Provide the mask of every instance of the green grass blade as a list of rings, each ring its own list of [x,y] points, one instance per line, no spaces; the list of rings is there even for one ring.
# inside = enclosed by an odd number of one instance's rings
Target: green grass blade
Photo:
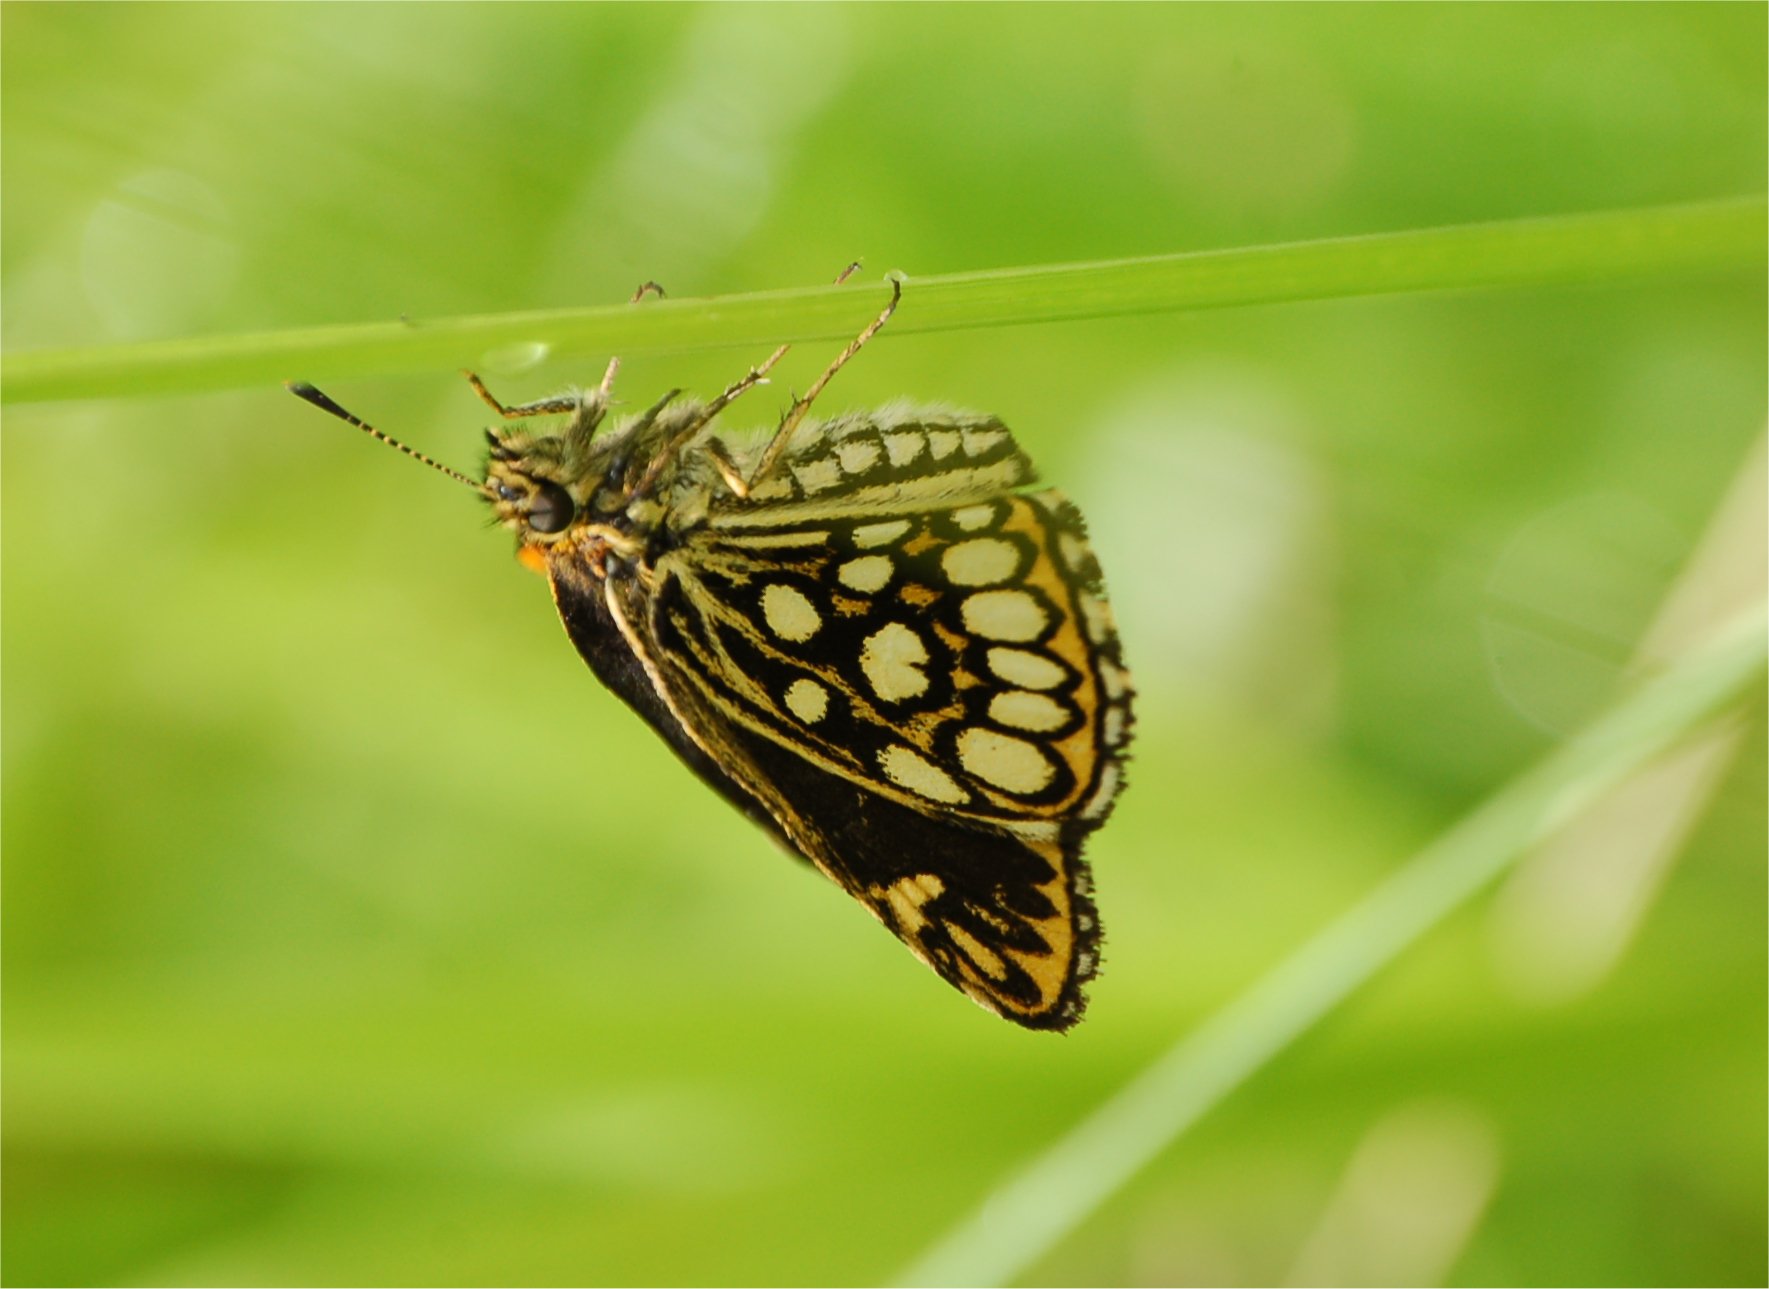
[[[1731,201],[1476,224],[1271,246],[914,278],[887,335],[1386,293],[1602,280],[1643,274],[1762,269],[1769,230],[1769,206],[1759,197]],[[0,402],[20,402],[176,393],[480,365],[487,352],[509,346],[530,346],[536,354],[595,357],[741,346],[759,350],[778,342],[846,338],[855,334],[884,298],[882,288],[850,284],[699,300],[675,299],[593,308],[335,326],[96,347],[27,350],[6,354],[0,367]]]
[[[902,1275],[908,1285],[989,1285],[1007,1283],[1033,1264],[1182,1133],[1374,975],[1599,794],[1741,694],[1764,670],[1766,605],[1759,604],[1653,678],[1427,848],[1210,1021],[1186,1037],[993,1194]]]

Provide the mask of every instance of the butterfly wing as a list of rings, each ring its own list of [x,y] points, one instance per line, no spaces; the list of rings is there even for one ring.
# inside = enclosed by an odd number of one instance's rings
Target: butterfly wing
[[[1032,472],[999,422],[950,416],[928,422],[853,418],[822,430],[788,461],[792,491],[719,510],[641,575],[594,580],[555,570],[555,595],[573,640],[599,675],[652,723],[701,776],[853,894],[949,982],[999,1014],[1033,1028],[1066,1028],[1079,1018],[1101,939],[1081,844],[1106,815],[1118,788],[1130,720],[1128,679],[1079,516],[1056,492],[1012,493]],[[935,447],[949,431],[953,450],[936,460]],[[908,433],[921,437],[914,457],[900,440]]]

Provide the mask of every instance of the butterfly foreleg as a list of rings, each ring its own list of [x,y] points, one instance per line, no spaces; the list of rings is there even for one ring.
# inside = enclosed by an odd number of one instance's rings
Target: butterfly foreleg
[[[473,372],[465,370],[463,374],[476,394],[503,419],[512,420],[541,415],[571,415],[575,417],[573,429],[586,434],[593,433],[604,417],[610,404],[612,384],[619,367],[619,358],[611,358],[597,387],[592,391],[572,391],[523,404],[506,406],[499,401]]]
[[[717,415],[744,393],[761,383],[790,350],[791,344],[781,344],[765,359],[703,406],[693,420],[686,423],[658,450],[649,467],[632,492],[633,497],[648,497],[668,463],[674,460]],[[742,498],[774,468],[770,457],[778,457],[784,443],[810,403],[834,375],[883,324],[894,310],[901,293],[901,283],[893,279],[893,296],[885,310],[847,348],[813,385],[807,396],[795,402],[780,430],[770,444],[758,469],[733,492]],[[834,281],[838,285],[846,281],[861,265],[857,260],[847,265]]]
[[[581,400],[577,394],[563,394],[518,405],[504,405],[490,392],[477,375],[470,371],[464,371],[463,375],[479,398],[503,419],[509,420],[541,415],[567,414],[577,410]]]
[[[882,310],[836,357],[804,394],[796,397],[758,461],[746,485],[752,490],[770,476],[783,456],[794,432],[814,401],[833,378],[887,322],[897,308],[902,292],[902,281],[898,276],[891,276],[891,299]],[[843,276],[854,271],[852,265]]]

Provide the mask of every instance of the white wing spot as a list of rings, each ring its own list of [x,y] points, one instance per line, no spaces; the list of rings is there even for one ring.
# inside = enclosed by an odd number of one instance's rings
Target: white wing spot
[[[792,713],[806,724],[814,724],[822,719],[828,711],[829,697],[827,689],[817,681],[806,678],[799,678],[790,685],[785,694],[785,704]]]
[[[867,440],[860,440],[842,444],[837,450],[837,457],[843,470],[850,475],[862,475],[876,467],[880,458],[880,449],[877,443]]]
[[[929,656],[925,643],[915,631],[898,621],[884,625],[865,640],[860,655],[861,668],[876,694],[882,700],[894,702],[916,697],[927,690],[929,681],[920,668],[927,663]]]
[[[1103,601],[1084,590],[1078,594],[1077,599],[1086,627],[1089,638],[1095,645],[1102,645],[1112,636],[1112,627],[1110,614]]]
[[[944,430],[932,429],[927,432],[927,440],[931,454],[935,460],[942,460],[951,455],[960,447],[961,441],[959,433],[953,430]]]
[[[768,627],[781,639],[795,643],[809,640],[820,628],[823,621],[809,598],[795,588],[781,583],[766,586],[761,598],[762,608]]]
[[[1106,710],[1103,725],[1103,740],[1108,746],[1117,747],[1123,742],[1125,730],[1125,711],[1122,707],[1112,706]]]
[[[965,427],[962,432],[964,450],[973,457],[985,454],[996,447],[1009,437],[1004,429]]]
[[[849,589],[865,594],[876,593],[890,581],[894,567],[889,555],[875,554],[855,558],[841,565],[837,571],[838,579]]]
[[[748,548],[787,548],[805,546],[827,546],[830,536],[829,532],[806,529],[771,533],[755,533],[747,535],[742,539]],[[751,493],[752,498],[757,494]]]
[[[1118,790],[1120,775],[1118,764],[1114,761],[1108,760],[1101,766],[1098,785],[1082,812],[1084,818],[1100,818],[1109,808]]]
[[[839,462],[833,458],[824,458],[802,465],[793,465],[792,471],[803,492],[808,495],[827,490],[843,483],[842,469]]]
[[[1066,676],[1065,669],[1052,659],[1032,652],[1002,647],[992,647],[987,654],[987,663],[992,672],[1003,681],[1029,689],[1040,690],[1053,688],[1062,683]]]
[[[919,432],[904,432],[884,436],[884,442],[888,458],[892,466],[899,467],[909,464],[920,454],[925,445],[925,437]]]
[[[908,931],[915,932],[928,924],[928,917],[920,911],[922,906],[945,891],[943,880],[932,874],[919,874],[900,879],[882,891],[874,887],[873,892],[881,894],[896,915],[899,925]]]
[[[961,611],[964,624],[971,633],[990,639],[1005,641],[1029,641],[1038,637],[1047,626],[1047,615],[1036,599],[1022,589],[998,589],[974,593],[965,600]]]
[[[1047,755],[1034,744],[1015,737],[972,726],[963,731],[957,739],[958,755],[966,770],[978,779],[1009,792],[1023,795],[1040,791],[1052,781],[1055,771]]]
[[[1063,562],[1069,569],[1078,573],[1085,569],[1089,561],[1089,553],[1086,545],[1075,533],[1064,531],[1059,534],[1058,543]]]
[[[1098,662],[1098,668],[1108,698],[1114,701],[1121,700],[1129,691],[1128,673],[1122,668],[1114,664],[1109,659],[1101,658]]]
[[[963,586],[983,586],[1011,580],[1020,562],[1020,552],[1012,542],[998,537],[982,537],[959,542],[947,548],[941,556],[942,567],[947,577],[953,584]]]
[[[878,758],[882,770],[898,786],[924,798],[944,804],[955,804],[967,800],[969,795],[952,777],[914,750],[904,745],[890,745],[880,751]]]
[[[1012,690],[997,694],[990,700],[989,717],[998,724],[1036,732],[1052,731],[1060,728],[1070,721],[1072,713],[1063,703],[1046,695],[1019,690]]]
[[[997,507],[992,502],[955,509],[950,516],[957,527],[965,531],[975,531],[992,527],[998,519]]]
[[[1007,966],[999,955],[979,941],[961,927],[947,923],[944,928],[955,944],[981,971],[992,979],[1003,980],[1007,975]]]
[[[857,548],[868,549],[893,543],[906,534],[912,526],[912,520],[902,519],[866,525],[855,528],[852,533],[852,540]]]

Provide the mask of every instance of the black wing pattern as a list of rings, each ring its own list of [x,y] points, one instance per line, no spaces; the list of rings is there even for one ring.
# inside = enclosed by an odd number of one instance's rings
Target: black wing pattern
[[[599,674],[663,732],[698,773],[849,891],[948,981],[997,1013],[1033,1028],[1066,1028],[1079,1018],[1102,938],[1081,844],[1104,820],[1119,787],[1131,717],[1129,680],[1079,513],[1056,492],[1014,493],[1033,471],[1000,422],[953,413],[902,413],[807,426],[773,495],[730,500],[643,569],[598,586],[553,580],[564,619],[595,617],[605,652],[612,624],[632,654],[609,668],[640,666],[623,684],[598,665],[585,631],[571,634]]]

